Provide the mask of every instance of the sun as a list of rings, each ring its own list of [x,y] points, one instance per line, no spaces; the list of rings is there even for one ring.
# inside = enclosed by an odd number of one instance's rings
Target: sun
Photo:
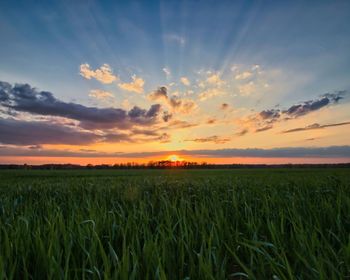
[[[171,155],[168,157],[168,161],[169,160],[173,162],[182,161],[182,158],[178,157],[180,156],[175,155]]]

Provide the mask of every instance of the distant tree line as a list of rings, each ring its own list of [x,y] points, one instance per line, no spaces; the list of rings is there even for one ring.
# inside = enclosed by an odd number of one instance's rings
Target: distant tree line
[[[85,165],[69,164],[53,164],[33,165],[25,164],[21,165],[13,164],[0,164],[0,169],[14,169],[52,170],[83,169],[156,169],[229,169],[252,168],[326,168],[330,168],[334,167],[341,168],[350,168],[350,163],[324,164],[215,164],[203,162],[201,163],[186,161],[178,161],[162,160],[160,161],[151,161],[147,163],[140,163],[132,162],[109,164],[101,164],[97,165],[89,164]]]

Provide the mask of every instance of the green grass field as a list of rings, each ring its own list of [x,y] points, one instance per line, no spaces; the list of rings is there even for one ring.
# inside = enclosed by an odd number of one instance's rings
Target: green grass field
[[[242,169],[238,170],[132,170],[32,171],[28,170],[0,171],[0,279],[238,279],[350,279],[350,169]]]

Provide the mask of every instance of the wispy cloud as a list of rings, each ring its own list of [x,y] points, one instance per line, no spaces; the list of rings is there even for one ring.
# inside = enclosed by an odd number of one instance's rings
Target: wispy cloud
[[[248,149],[224,149],[202,150],[175,150],[151,152],[112,152],[108,153],[104,152],[86,151],[71,151],[36,149],[2,146],[0,149],[0,156],[15,156],[60,157],[83,157],[98,158],[102,157],[125,158],[149,158],[162,156],[172,154],[177,154],[185,156],[190,156],[202,158],[228,158],[241,157],[268,158],[339,158],[350,159],[350,146],[339,146],[317,147],[289,147],[266,149],[260,149],[256,148]]]
[[[190,139],[186,139],[185,141],[200,143],[207,143],[211,142],[217,144],[223,144],[228,142],[232,140],[231,139],[227,137],[221,137],[216,135],[212,135],[214,136],[205,137]]]
[[[311,130],[322,129],[332,127],[342,126],[346,125],[350,125],[350,122],[342,122],[340,123],[325,124],[323,125],[316,123],[312,124],[305,127],[300,127],[287,130],[286,130],[281,133],[288,133],[304,131]]]
[[[165,38],[166,41],[175,43],[181,46],[184,46],[186,44],[186,40],[183,36],[176,34],[165,34],[164,38]]]
[[[169,68],[168,67],[164,67],[162,70],[165,74],[168,79],[171,75],[171,72]]]
[[[267,109],[255,114],[250,115],[246,118],[244,118],[237,120],[237,123],[243,127],[247,134],[251,129],[256,132],[266,131],[264,130],[272,129],[275,123],[280,122],[287,121],[293,119],[299,118],[306,115],[319,110],[325,107],[336,104],[342,99],[347,92],[345,91],[340,91],[333,93],[327,93],[322,95],[315,99],[302,102],[293,105],[284,110],[278,109]]]

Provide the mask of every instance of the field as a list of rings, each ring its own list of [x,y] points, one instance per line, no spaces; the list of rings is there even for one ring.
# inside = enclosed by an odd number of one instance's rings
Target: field
[[[0,279],[231,279],[350,279],[350,169],[286,169],[189,170],[83,170],[53,171],[31,170],[0,170]]]

